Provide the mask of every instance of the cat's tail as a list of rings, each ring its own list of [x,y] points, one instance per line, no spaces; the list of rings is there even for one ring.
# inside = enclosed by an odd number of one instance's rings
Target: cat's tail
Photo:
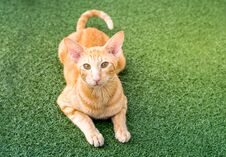
[[[107,25],[110,30],[113,29],[113,22],[110,16],[104,12],[103,11],[95,10],[91,10],[87,11],[81,15],[77,23],[77,25],[76,30],[78,31],[84,29],[89,18],[94,16],[99,17],[105,21]]]

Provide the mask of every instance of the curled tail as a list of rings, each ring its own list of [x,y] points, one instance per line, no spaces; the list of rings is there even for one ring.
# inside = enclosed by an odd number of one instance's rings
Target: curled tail
[[[89,18],[94,16],[99,17],[105,21],[107,25],[110,30],[113,29],[113,23],[111,17],[109,15],[102,11],[96,10],[91,10],[87,11],[81,15],[77,23],[77,25],[76,30],[78,31],[84,29]]]

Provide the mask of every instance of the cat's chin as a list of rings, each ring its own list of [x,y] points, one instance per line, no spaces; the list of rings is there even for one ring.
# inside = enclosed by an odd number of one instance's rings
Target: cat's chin
[[[89,87],[94,88],[100,88],[104,85],[102,84],[96,84],[94,85],[88,85]]]
[[[93,88],[100,88],[104,86],[104,83],[92,84],[90,84],[86,83],[88,87]]]

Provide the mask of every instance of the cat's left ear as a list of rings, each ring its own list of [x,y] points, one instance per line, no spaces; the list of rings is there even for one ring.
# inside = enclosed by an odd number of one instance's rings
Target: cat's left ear
[[[117,33],[114,36],[108,40],[104,47],[107,51],[107,52],[112,54],[117,57],[119,57],[121,52],[122,52],[122,48],[124,40],[124,33],[125,32],[121,31]]]

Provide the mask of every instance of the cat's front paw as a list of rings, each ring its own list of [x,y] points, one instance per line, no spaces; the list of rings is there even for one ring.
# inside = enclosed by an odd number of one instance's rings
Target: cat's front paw
[[[119,141],[123,143],[128,142],[130,140],[131,136],[130,132],[126,129],[118,129],[115,134],[115,138]]]
[[[92,145],[95,147],[98,147],[103,146],[104,142],[104,139],[101,133],[100,134],[98,130],[97,132],[91,133],[87,135],[86,136],[87,141]]]

